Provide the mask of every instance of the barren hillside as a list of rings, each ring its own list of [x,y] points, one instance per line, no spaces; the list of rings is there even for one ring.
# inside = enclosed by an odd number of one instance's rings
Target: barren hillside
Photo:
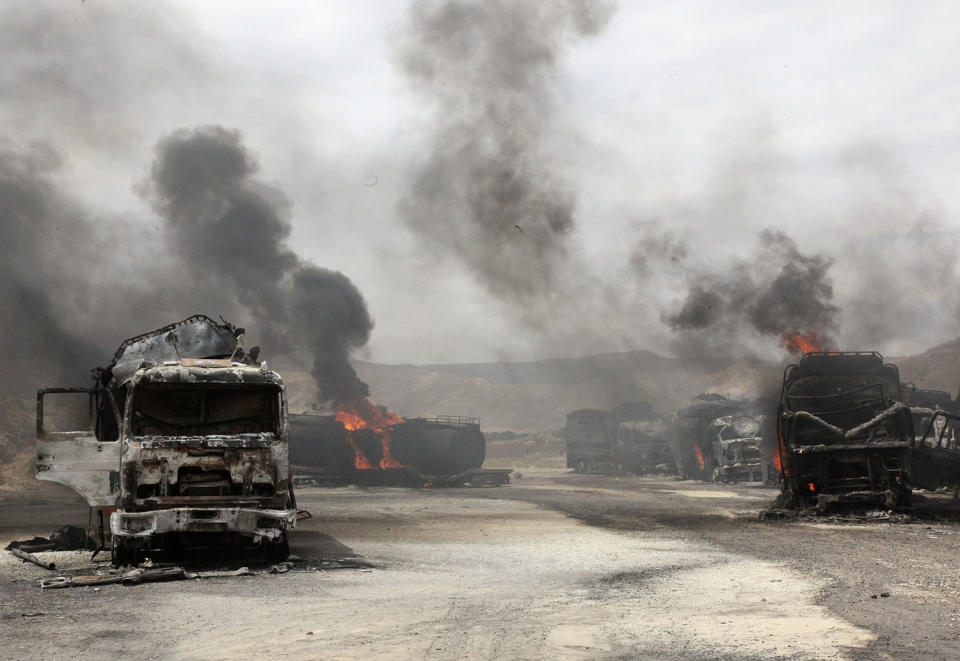
[[[686,404],[692,396],[705,391],[716,391],[736,397],[757,395],[756,384],[778,368],[763,364],[721,363],[708,367],[690,365],[645,350],[574,358],[514,363],[488,363],[423,365],[391,365],[363,362],[354,363],[360,375],[370,386],[372,398],[405,416],[450,415],[478,416],[485,430],[541,431],[563,427],[565,414],[574,409],[590,407],[608,408],[625,401],[641,399],[651,402],[658,411],[668,412]],[[291,411],[309,409],[316,394],[305,371],[283,371],[291,389]]]
[[[960,337],[952,341],[936,346],[920,354],[900,359],[892,359],[900,367],[901,377],[904,381],[911,381],[920,388],[944,390],[955,396],[960,386]]]

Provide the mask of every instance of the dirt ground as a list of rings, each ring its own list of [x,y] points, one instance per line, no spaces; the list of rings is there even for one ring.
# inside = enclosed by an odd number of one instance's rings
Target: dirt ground
[[[303,559],[361,558],[373,567],[146,584],[40,590],[37,579],[51,573],[0,551],[0,634],[6,659],[88,658],[229,659],[251,657],[349,659],[459,658],[788,659],[957,659],[960,624],[959,524],[930,518],[922,521],[828,519],[761,522],[757,516],[776,493],[760,486],[711,485],[662,477],[635,478],[573,475],[557,468],[528,469],[508,487],[476,489],[310,488],[298,492],[299,505],[313,513],[292,536],[292,551]],[[63,523],[85,524],[86,507],[53,484],[21,497],[4,491],[0,505],[0,543],[49,533]],[[64,568],[91,566],[89,552],[43,553]]]

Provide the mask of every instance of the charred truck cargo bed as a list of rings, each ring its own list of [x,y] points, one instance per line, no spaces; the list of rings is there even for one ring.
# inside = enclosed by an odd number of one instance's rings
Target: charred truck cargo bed
[[[785,368],[778,411],[777,428],[783,504],[790,507],[816,506],[823,508],[834,502],[861,502],[893,507],[907,504],[913,482],[914,431],[910,410],[903,400],[898,370],[893,364],[884,364],[881,354],[874,352],[817,352],[805,354],[799,363]]]
[[[96,371],[93,389],[54,388],[38,391],[37,426],[37,479],[61,482],[85,496],[95,515],[96,539],[103,546],[110,544],[116,564],[129,563],[158,545],[178,547],[183,542],[232,543],[239,537],[263,548],[273,557],[286,555],[286,531],[296,525],[288,456],[289,440],[284,383],[265,363],[257,364],[258,347],[247,352],[241,347],[242,329],[201,316],[196,316],[124,342],[108,367]],[[57,432],[45,429],[44,402],[50,395],[80,395],[87,398],[90,422],[88,431]]]

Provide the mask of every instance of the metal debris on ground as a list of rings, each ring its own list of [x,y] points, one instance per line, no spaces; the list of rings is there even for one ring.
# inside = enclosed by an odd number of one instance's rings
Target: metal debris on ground
[[[56,565],[52,562],[46,562],[40,559],[36,556],[30,553],[28,553],[18,548],[9,549],[13,555],[20,558],[25,561],[27,561],[49,570],[56,570]]]
[[[934,528],[931,526],[927,526],[927,536],[931,538],[941,536],[950,535],[954,534],[954,531],[944,529],[940,528]]]
[[[83,575],[62,575],[40,579],[40,587],[44,589],[56,589],[70,587],[95,586],[118,583],[130,585],[148,582],[179,580],[186,578],[186,573],[182,567],[164,567],[160,568],[142,568],[122,570],[108,570],[108,572]]]
[[[19,549],[27,553],[32,553],[40,551],[54,550],[58,551],[92,549],[88,538],[86,529],[77,526],[65,525],[50,534],[49,538],[35,537],[29,540],[15,541],[10,542],[4,549],[8,550]]]
[[[304,560],[296,556],[292,556],[289,560],[255,569],[245,566],[234,569],[226,569],[191,571],[179,566],[144,563],[139,567],[123,567],[118,569],[108,564],[103,564],[97,567],[63,571],[59,575],[41,578],[39,582],[41,589],[56,589],[74,587],[101,586],[111,584],[136,585],[142,583],[179,580],[198,580],[202,579],[284,574],[290,572],[319,572],[337,569],[358,569],[362,571],[370,571],[376,567],[372,564],[359,558],[311,558]]]
[[[759,510],[758,517],[760,521],[798,521],[832,523],[867,523],[872,522],[895,523],[912,523],[915,519],[914,514],[894,512],[887,510],[873,510],[864,512],[850,511],[843,513],[826,513],[815,510],[799,510],[775,508]]]

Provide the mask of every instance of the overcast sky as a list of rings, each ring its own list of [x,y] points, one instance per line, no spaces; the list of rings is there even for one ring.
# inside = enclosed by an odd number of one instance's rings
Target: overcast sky
[[[758,231],[772,227],[789,234],[802,252],[828,256],[842,348],[877,349],[894,355],[917,351],[959,335],[955,258],[960,228],[960,135],[957,128],[960,7],[952,2],[621,2],[596,34],[565,39],[551,75],[548,135],[539,152],[545,170],[560,177],[573,199],[573,231],[565,238],[573,296],[597,298],[588,305],[565,308],[563,301],[536,309],[539,325],[519,319],[517,304],[498,295],[461,260],[445,255],[400,217],[397,204],[409,195],[413,173],[429,152],[438,108],[398,65],[400,48],[410,39],[410,6],[404,1],[106,3],[90,0],[0,5],[0,143],[17,146],[43,140],[66,159],[56,179],[99,218],[124,218],[148,231],[158,222],[137,189],[148,174],[157,140],[179,128],[213,124],[236,129],[260,163],[259,179],[283,191],[293,204],[291,247],[306,259],[349,276],[365,296],[376,324],[369,344],[358,356],[385,362],[438,362],[537,358],[639,348],[671,353],[674,335],[662,318],[681,304],[692,276],[722,271],[726,262],[754,259]],[[681,260],[653,260],[644,271],[635,268],[636,247],[669,235],[684,246]],[[762,352],[776,352],[776,338],[765,338]],[[137,270],[137,259],[128,259],[121,269]]]

